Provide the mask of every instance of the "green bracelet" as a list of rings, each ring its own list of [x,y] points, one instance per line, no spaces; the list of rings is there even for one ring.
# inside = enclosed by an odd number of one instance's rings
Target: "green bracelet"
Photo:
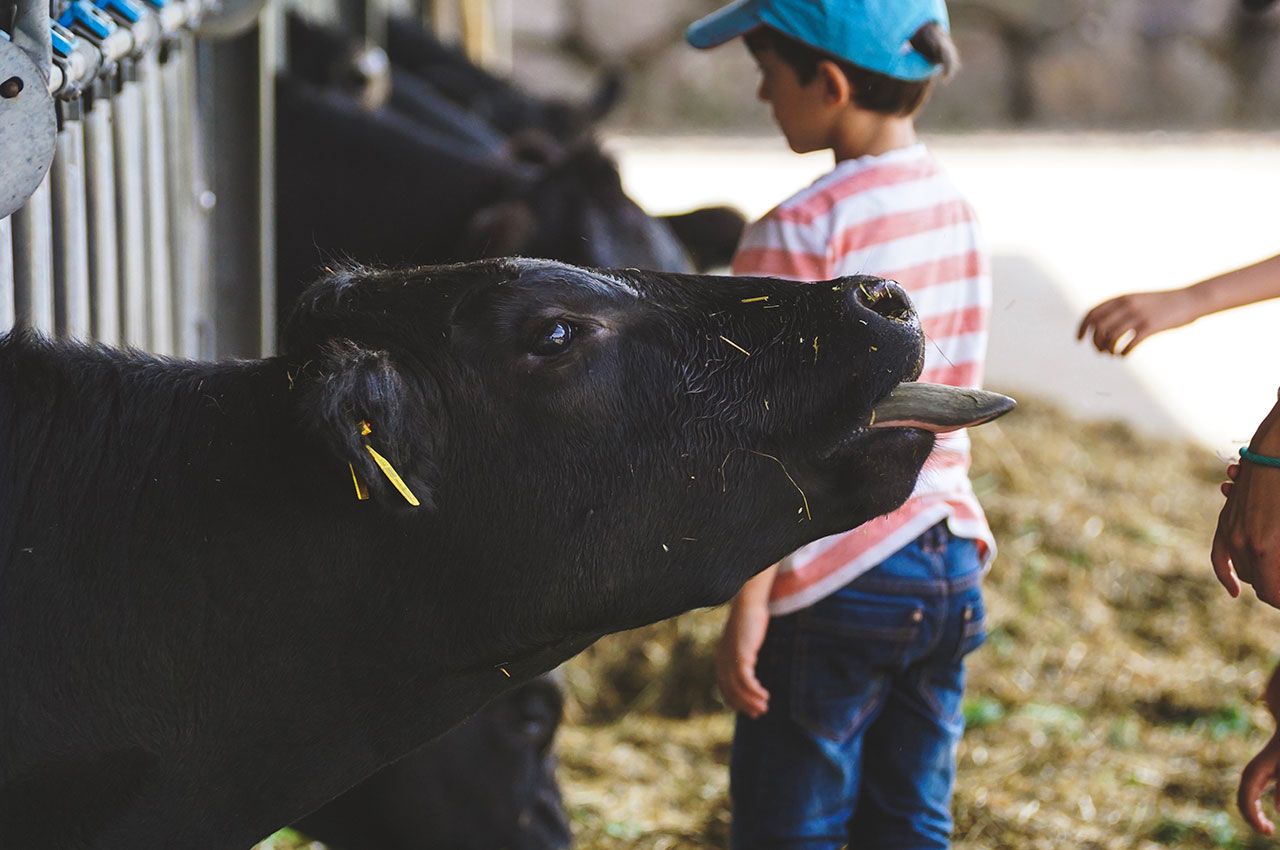
[[[1280,468],[1280,458],[1257,454],[1249,450],[1248,447],[1240,447],[1239,454],[1242,459],[1255,464]]]

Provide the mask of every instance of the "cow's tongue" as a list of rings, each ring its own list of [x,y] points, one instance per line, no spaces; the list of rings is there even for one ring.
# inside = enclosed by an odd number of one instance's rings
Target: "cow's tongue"
[[[869,427],[911,427],[942,433],[987,422],[1006,413],[1016,405],[1015,400],[1001,394],[975,389],[920,382],[904,382],[899,385],[875,407]]]

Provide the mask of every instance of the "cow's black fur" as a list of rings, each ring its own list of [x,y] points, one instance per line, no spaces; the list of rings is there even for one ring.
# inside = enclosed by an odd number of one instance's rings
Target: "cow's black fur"
[[[542,261],[491,261],[461,266],[337,273],[309,289],[292,321],[283,358],[223,364],[172,362],[12,333],[0,341],[0,835],[13,847],[182,847],[240,850],[446,730],[505,688],[548,670],[602,635],[728,599],[750,575],[811,539],[850,527],[903,502],[933,442],[923,430],[862,428],[874,402],[918,369],[922,338],[899,289],[869,277],[814,284],[585,270]],[[362,419],[373,426],[367,442],[397,468],[424,506],[411,508],[376,467],[358,431]],[[348,463],[373,497],[357,502]]]
[[[402,760],[381,771],[296,824],[298,830],[336,850],[559,850],[570,845],[569,823],[554,775],[553,737],[562,713],[563,698],[557,681],[549,674],[519,685],[484,707],[474,717]]]

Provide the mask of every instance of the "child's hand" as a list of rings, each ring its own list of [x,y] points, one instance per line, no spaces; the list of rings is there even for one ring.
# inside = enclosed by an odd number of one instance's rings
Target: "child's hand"
[[[731,708],[755,719],[768,712],[769,692],[760,683],[755,672],[759,650],[764,640],[769,620],[767,607],[760,605],[742,605],[735,603],[717,646],[715,658],[717,683],[726,702]]]
[[[1218,579],[1233,597],[1239,595],[1242,582],[1250,584],[1260,600],[1274,607],[1280,607],[1280,526],[1274,520],[1280,513],[1280,470],[1245,462],[1228,469],[1229,481],[1221,485],[1227,500],[1221,511],[1211,550],[1211,560]],[[1250,444],[1252,450],[1264,455],[1280,456],[1280,404],[1277,404],[1260,425]]]
[[[1266,835],[1271,835],[1274,831],[1274,824],[1262,812],[1260,797],[1267,785],[1276,781],[1280,770],[1280,733],[1276,734],[1268,742],[1263,749],[1251,760],[1242,773],[1237,795],[1237,805],[1244,818],[1252,828]],[[1274,799],[1273,805],[1280,809],[1280,785],[1273,791]]]
[[[1101,353],[1127,355],[1143,340],[1155,333],[1185,324],[1199,317],[1194,297],[1188,289],[1173,290],[1123,295],[1103,302],[1092,308],[1083,318],[1077,332],[1077,338],[1083,341],[1092,329],[1092,342]],[[1123,348],[1117,352],[1117,346],[1131,333]]]

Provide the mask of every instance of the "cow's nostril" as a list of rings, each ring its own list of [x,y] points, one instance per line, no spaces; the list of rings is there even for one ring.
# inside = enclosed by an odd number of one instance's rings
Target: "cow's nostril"
[[[914,313],[914,309],[904,289],[896,282],[874,277],[858,278],[852,288],[855,300],[863,306],[886,318],[901,321],[909,320]]]

